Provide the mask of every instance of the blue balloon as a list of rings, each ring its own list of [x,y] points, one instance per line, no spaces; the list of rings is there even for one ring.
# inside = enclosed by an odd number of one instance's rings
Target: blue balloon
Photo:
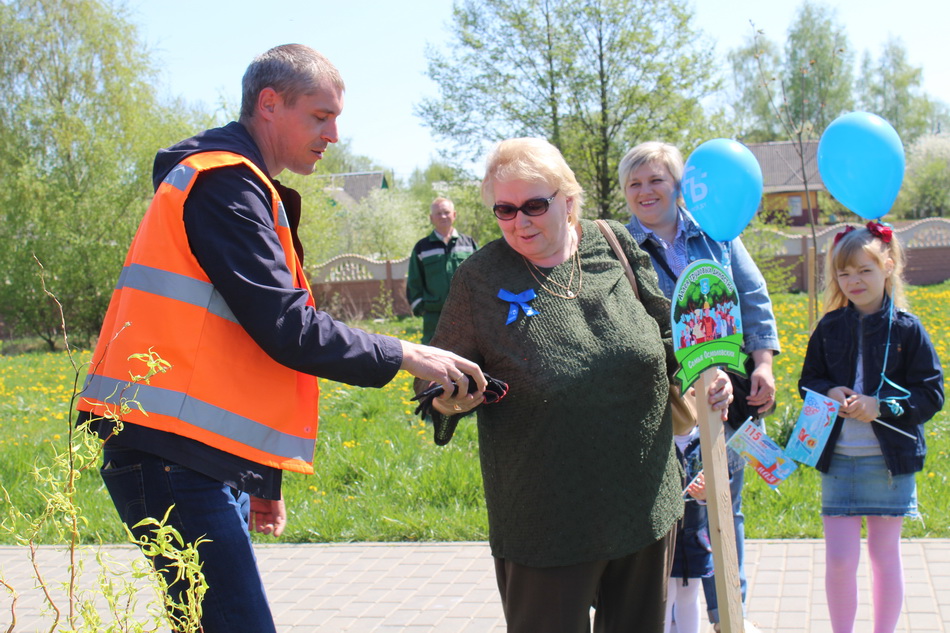
[[[682,193],[687,208],[702,228],[712,239],[722,242],[730,241],[738,237],[754,216],[762,198],[763,180],[761,168],[751,151],[739,142],[728,139],[713,139],[702,144],[694,150],[686,162],[682,184]]]
[[[854,112],[837,117],[826,129],[819,142],[817,155],[818,169],[827,190],[847,208],[868,220],[878,219],[888,212],[896,199],[904,177],[905,159],[903,146],[898,134],[890,124],[879,116],[864,112]]]

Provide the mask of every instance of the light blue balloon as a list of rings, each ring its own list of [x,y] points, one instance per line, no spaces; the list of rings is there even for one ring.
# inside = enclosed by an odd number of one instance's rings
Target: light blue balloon
[[[706,233],[714,240],[724,242],[730,241],[738,237],[754,216],[762,198],[763,180],[761,168],[751,151],[739,142],[729,139],[713,139],[702,144],[694,150],[686,162],[682,184],[682,194],[687,208]]]
[[[878,219],[888,212],[896,199],[904,177],[905,161],[904,149],[898,134],[889,123],[877,115],[865,112],[854,112],[837,117],[826,129],[819,142],[817,155],[818,169],[827,190],[847,208],[868,220]]]

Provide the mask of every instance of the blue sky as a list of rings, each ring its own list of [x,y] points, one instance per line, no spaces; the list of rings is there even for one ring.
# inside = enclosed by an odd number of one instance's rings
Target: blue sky
[[[415,167],[423,167],[438,154],[436,142],[412,111],[423,97],[436,95],[435,85],[425,76],[425,45],[447,46],[452,0],[412,0],[400,3],[356,0],[284,0],[279,2],[188,0],[128,0],[129,15],[162,71],[162,91],[213,108],[223,99],[237,109],[242,72],[254,56],[275,45],[292,42],[306,43],[327,55],[340,70],[347,84],[344,113],[339,122],[342,136],[350,140],[354,151],[395,170],[397,177],[407,178]],[[897,4],[880,0],[837,0],[832,3],[858,57],[867,49],[875,59],[889,35],[902,38],[911,63],[924,69],[924,88],[934,97],[950,104],[950,47],[946,28],[950,21],[950,2],[939,0],[904,0]],[[741,44],[751,32],[750,19],[771,40],[781,43],[800,3],[786,0],[692,0],[697,13],[694,23],[715,41],[720,56]],[[266,15],[262,7],[273,6],[273,17]]]

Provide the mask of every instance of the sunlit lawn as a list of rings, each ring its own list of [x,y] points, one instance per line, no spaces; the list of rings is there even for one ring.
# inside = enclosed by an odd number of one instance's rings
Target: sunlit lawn
[[[481,540],[488,537],[473,421],[464,421],[449,447],[434,446],[430,428],[413,415],[410,377],[403,374],[382,390],[360,389],[321,380],[321,422],[315,458],[317,474],[309,477],[290,474],[285,479],[285,493],[291,517],[283,541],[315,542],[369,540]],[[36,511],[39,501],[30,475],[34,463],[47,463],[54,448],[63,449],[69,428],[68,405],[74,374],[64,353],[33,353],[0,357],[0,481],[18,508]],[[803,466],[775,493],[750,470],[746,471],[745,509],[748,538],[820,537],[820,498],[817,472]],[[807,300],[803,295],[783,295],[774,297],[783,350],[774,367],[779,388],[779,412],[768,420],[769,434],[782,438],[798,415],[799,403],[795,388],[808,335]],[[947,413],[942,413],[928,424],[928,458],[925,470],[918,475],[918,495],[923,521],[907,523],[904,536],[950,537],[950,510],[944,500],[950,467]],[[80,502],[90,523],[84,532],[85,540],[120,541],[124,538],[98,474],[90,471],[82,478]],[[950,282],[939,286],[911,289],[912,310],[922,318],[942,358],[947,357],[946,341],[950,338]],[[417,322],[411,319],[371,326],[414,341],[420,335]],[[77,355],[81,361],[88,358],[88,352]]]
[[[774,492],[750,468],[745,471],[746,486],[743,498],[747,538],[821,537],[819,474],[812,468],[800,466],[790,479]],[[797,419],[801,402],[797,395],[797,382],[809,334],[807,296],[785,294],[773,297],[783,352],[777,357],[774,370],[778,389],[778,412],[767,420],[767,431],[784,446],[789,431]],[[945,409],[926,425],[928,455],[925,470],[917,476],[919,504],[922,520],[906,522],[903,534],[908,537],[950,537],[950,506],[944,502],[950,470],[950,439],[946,436],[950,426],[950,413]],[[941,359],[947,359],[947,342],[950,338],[950,282],[935,286],[912,288],[908,292],[911,310],[921,318]],[[949,381],[945,372],[945,391]]]

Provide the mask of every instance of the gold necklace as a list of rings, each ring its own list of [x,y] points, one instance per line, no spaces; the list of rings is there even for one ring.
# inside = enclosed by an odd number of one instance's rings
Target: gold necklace
[[[540,288],[553,296],[565,299],[574,299],[578,297],[581,291],[583,279],[583,272],[580,264],[579,251],[578,247],[574,252],[571,258],[572,263],[570,275],[567,285],[561,284],[545,275],[536,265],[523,256],[522,257],[533,279],[538,283]],[[546,281],[565,291],[566,294],[561,294],[552,290],[546,286]],[[573,283],[575,275],[575,269],[577,273],[578,282],[577,291],[572,290]],[[543,282],[535,273],[535,271],[545,280]]]

